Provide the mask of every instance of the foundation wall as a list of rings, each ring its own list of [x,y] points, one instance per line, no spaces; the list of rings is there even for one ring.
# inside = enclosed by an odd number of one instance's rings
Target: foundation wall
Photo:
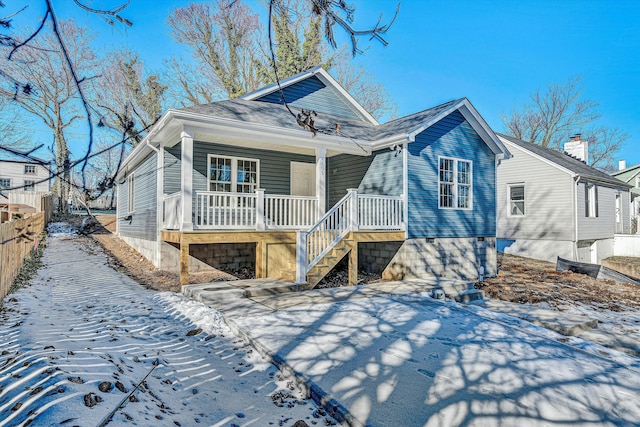
[[[495,237],[477,238],[444,238],[428,239],[422,238],[410,239],[403,242],[392,242],[360,243],[359,248],[359,266],[362,270],[374,273],[381,273],[384,280],[394,280],[428,278],[436,277],[469,280],[477,280],[479,266],[485,267],[485,277],[492,277],[497,275],[497,263]]]

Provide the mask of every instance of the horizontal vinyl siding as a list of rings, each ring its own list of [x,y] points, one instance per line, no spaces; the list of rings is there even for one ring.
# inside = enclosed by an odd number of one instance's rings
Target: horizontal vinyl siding
[[[283,89],[284,95],[286,100],[289,105],[294,107],[312,110],[351,119],[361,119],[355,108],[342,97],[335,89],[326,86],[316,77],[314,76],[298,82]],[[280,90],[257,99],[259,101],[282,104]]]
[[[118,186],[118,200],[120,212],[119,225],[120,233],[125,236],[154,241],[157,241],[157,193],[156,189],[157,179],[157,154],[153,153],[137,166],[133,172],[134,176],[134,201],[132,219],[131,221],[125,221],[123,217],[128,216],[130,199],[128,201],[128,181],[125,179],[124,183]]]
[[[586,217],[585,194],[585,182],[582,181],[577,184],[577,196],[578,240],[590,240],[606,238],[612,238],[615,232],[615,196],[618,192],[623,193],[623,191],[599,185],[597,185],[598,201],[598,217]]]
[[[163,194],[168,195],[172,194],[181,190],[181,170],[180,149],[178,145],[178,154],[176,157],[174,149],[167,149],[164,153],[164,178]]]
[[[194,141],[194,162],[193,185],[194,191],[207,191],[207,168],[208,154],[253,159],[259,160],[259,185],[268,194],[277,194],[286,195],[290,194],[290,165],[291,161],[315,164],[315,156],[312,156],[268,150],[263,150],[204,142]],[[169,172],[165,171],[165,193],[169,193],[168,188],[176,191],[180,190],[180,171],[181,143],[168,149],[165,158],[165,167],[169,163],[177,161],[177,165]]]
[[[375,152],[370,156],[356,156],[343,154],[329,158],[327,162],[327,184],[328,209],[341,199],[349,188],[357,188],[359,193],[366,194],[393,195],[402,195],[402,155],[387,149]]]
[[[535,157],[516,146],[511,144],[507,146],[513,157],[502,161],[498,167],[498,182],[497,195],[498,217],[498,227],[497,238],[502,239],[549,240],[574,241],[575,229],[575,223],[572,215],[574,202],[572,187],[574,182],[571,175]],[[510,204],[508,190],[509,184],[524,184],[525,190],[525,216],[509,216]]]
[[[495,190],[495,156],[460,113],[456,111],[441,120],[417,136],[414,142],[408,144],[408,234],[409,238],[434,237],[458,237],[495,236],[496,229]],[[438,156],[453,157],[472,161],[473,181],[473,208],[469,210],[447,209],[438,209]]]

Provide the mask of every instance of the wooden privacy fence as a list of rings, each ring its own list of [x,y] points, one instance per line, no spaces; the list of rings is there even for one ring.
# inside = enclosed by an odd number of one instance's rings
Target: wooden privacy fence
[[[48,195],[41,198],[41,211],[34,214],[27,218],[12,221],[0,224],[0,299],[6,296],[14,281],[17,276],[25,258],[29,255],[30,251],[36,247],[39,242],[41,234],[52,216],[53,202],[53,195]]]

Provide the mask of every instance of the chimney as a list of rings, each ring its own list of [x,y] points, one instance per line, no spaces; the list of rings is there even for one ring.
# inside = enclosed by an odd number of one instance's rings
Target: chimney
[[[581,140],[581,134],[574,134],[570,139],[570,141],[564,144],[564,151],[568,154],[582,161],[587,164],[589,163],[588,154],[588,142],[585,140]]]
[[[626,160],[619,160],[619,170],[622,170],[626,169],[627,165],[626,164]]]

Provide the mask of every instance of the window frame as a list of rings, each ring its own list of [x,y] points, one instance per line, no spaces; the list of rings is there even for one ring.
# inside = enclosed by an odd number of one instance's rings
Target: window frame
[[[135,212],[135,173],[131,173],[131,174],[127,176],[127,214],[131,214]]]
[[[596,184],[589,182],[585,182],[585,218],[599,218],[598,205],[598,189]]]
[[[10,178],[0,178],[0,181],[6,181],[8,182],[8,186],[6,186],[0,185],[0,190],[9,190],[7,189],[11,188],[11,183],[12,179]]]
[[[35,192],[35,188],[36,182],[35,180],[31,180],[25,179],[23,183],[23,191],[28,192]]]
[[[453,210],[473,210],[473,162],[472,160],[455,157],[445,156],[438,156],[438,169],[437,167],[438,178],[437,182],[438,188],[438,209]],[[442,160],[453,161],[453,168],[451,171],[451,181],[445,181],[441,180],[441,164]],[[442,204],[443,198],[442,185],[451,185],[451,190],[452,206],[443,206]],[[460,171],[460,163],[468,164],[470,169],[466,172],[469,176],[468,183],[459,182]],[[468,206],[464,207],[460,207],[460,201],[459,197],[460,193],[460,188],[468,188]]]
[[[526,217],[527,212],[526,193],[526,187],[525,183],[512,183],[507,185],[507,216],[510,217],[519,218]],[[514,201],[512,198],[512,188],[518,188],[522,186],[522,200],[518,200]],[[512,209],[514,202],[522,202],[523,205],[522,214],[514,214]]]
[[[37,167],[36,165],[26,164],[24,166],[23,172],[24,170],[24,175],[37,175]],[[28,167],[29,169],[33,168],[33,172],[26,171]]]
[[[233,193],[254,194],[256,189],[260,188],[260,159],[241,157],[220,155],[211,153],[207,154],[207,191],[212,191]],[[230,184],[230,191],[222,190],[211,190],[212,183],[222,183],[226,185],[227,181],[211,180],[211,166],[213,158],[230,160],[230,181],[227,182]],[[238,182],[238,162],[254,162],[256,166],[255,174],[256,176],[256,182],[254,183]],[[239,191],[239,186],[246,186],[253,187],[253,190],[248,192],[243,191]]]

